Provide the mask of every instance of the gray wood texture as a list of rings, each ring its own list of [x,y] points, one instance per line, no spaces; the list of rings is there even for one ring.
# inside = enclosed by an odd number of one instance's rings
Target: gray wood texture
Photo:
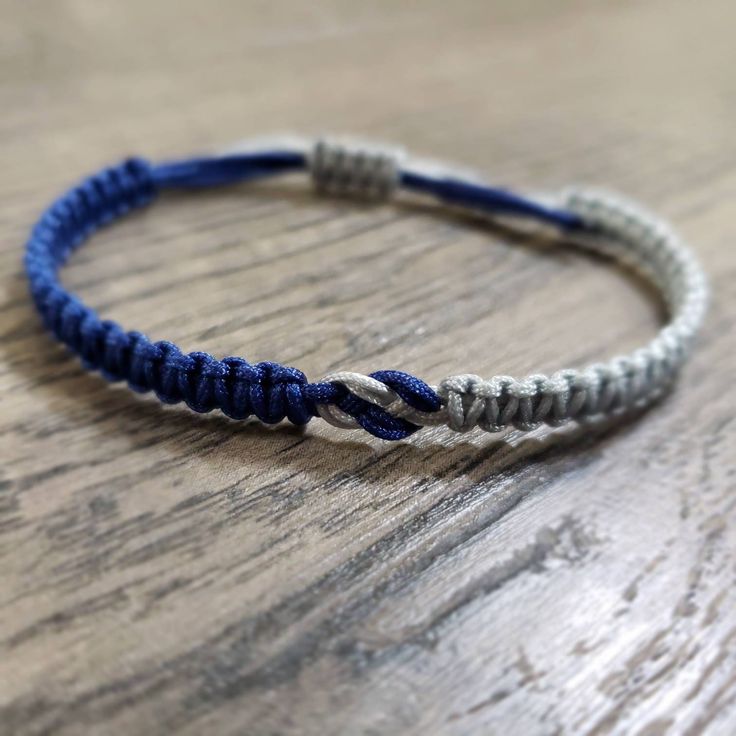
[[[736,96],[732,1],[379,3],[5,2],[0,29],[0,732],[4,734],[733,734],[736,730],[736,526],[734,395]],[[388,444],[313,421],[305,431],[247,425],[166,406],[87,374],[43,332],[28,299],[21,264],[22,245],[32,221],[51,198],[79,176],[129,153],[171,158],[277,130],[346,132],[403,143],[414,151],[475,166],[494,181],[528,190],[555,189],[571,182],[607,185],[641,199],[677,223],[713,279],[714,302],[696,352],[671,398],[637,418],[605,426],[495,436],[426,430],[405,443]],[[486,374],[549,371],[621,353],[651,337],[662,315],[647,287],[598,259],[427,208],[367,207],[315,198],[296,180],[200,195],[173,196],[97,237],[74,256],[63,279],[105,316],[185,348],[297,364],[312,380],[331,369],[401,368],[433,381],[458,370]]]

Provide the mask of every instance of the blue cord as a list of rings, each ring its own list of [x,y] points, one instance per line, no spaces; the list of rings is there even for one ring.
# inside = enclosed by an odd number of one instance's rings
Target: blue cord
[[[204,157],[159,164],[152,169],[152,176],[157,187],[186,188],[198,188],[229,184],[305,169],[307,164],[305,154],[285,151],[272,151],[225,155],[220,157]]]
[[[576,214],[546,207],[532,200],[527,199],[506,190],[475,184],[448,177],[436,178],[421,175],[411,172],[401,172],[400,184],[410,190],[432,195],[444,203],[468,207],[493,214],[526,217],[565,229],[574,229],[583,225]]]
[[[136,157],[97,173],[69,190],[48,208],[33,229],[26,247],[25,264],[32,296],[47,328],[92,370],[99,370],[108,381],[125,380],[135,392],[153,391],[163,403],[183,402],[199,413],[218,408],[234,420],[253,416],[270,425],[286,419],[299,426],[318,415],[319,404],[334,404],[371,434],[386,440],[404,439],[420,427],[388,413],[382,408],[355,395],[338,383],[309,383],[300,370],[271,362],[251,364],[241,358],[230,357],[219,360],[204,352],[182,353],[176,345],[166,341],[152,342],[139,332],[126,332],[114,321],[104,320],[61,285],[56,272],[75,248],[102,226],[152,202],[161,189],[219,186],[304,169],[307,163],[304,154],[285,151],[271,151],[178,161],[154,165]],[[579,226],[577,218],[570,213],[549,209],[513,194],[452,179],[436,179],[403,172],[400,182],[409,189],[431,194],[443,201],[477,207],[486,211],[535,218],[567,229]],[[442,401],[433,389],[418,378],[399,371],[378,371],[370,376],[387,385],[409,405],[422,412],[439,411]]]

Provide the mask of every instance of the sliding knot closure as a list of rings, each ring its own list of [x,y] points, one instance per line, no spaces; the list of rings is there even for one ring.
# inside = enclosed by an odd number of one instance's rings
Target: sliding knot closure
[[[390,198],[398,185],[400,156],[398,151],[373,144],[345,143],[336,143],[320,140],[315,145],[309,159],[309,169],[316,190],[321,193],[336,196],[346,196],[371,200],[384,200]]]

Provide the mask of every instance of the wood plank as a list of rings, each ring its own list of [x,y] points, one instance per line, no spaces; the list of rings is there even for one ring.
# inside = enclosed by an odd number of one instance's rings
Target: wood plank
[[[87,0],[46,4],[0,2],[0,143],[4,175],[0,180],[0,633],[0,733],[445,734],[732,734],[736,720],[736,521],[733,362],[736,257],[730,241],[736,179],[733,4],[723,1],[574,2],[276,3],[97,3]],[[671,218],[691,242],[711,277],[714,301],[694,357],[668,401],[622,423],[497,436],[429,429],[395,445],[313,421],[306,430],[272,429],[159,404],[83,372],[43,331],[29,301],[21,265],[22,243],[35,217],[53,196],[87,171],[131,153],[163,158],[216,149],[242,138],[286,129],[306,134],[336,131],[401,142],[413,151],[476,167],[498,182],[535,192],[582,181],[622,190]],[[203,194],[171,196],[97,236],[73,257],[63,280],[106,317],[188,349],[298,365],[313,380],[333,369],[400,368],[433,381],[455,371],[525,374],[606,358],[634,347],[655,333],[662,309],[645,285],[597,258],[425,206],[375,207],[319,199],[295,178]]]

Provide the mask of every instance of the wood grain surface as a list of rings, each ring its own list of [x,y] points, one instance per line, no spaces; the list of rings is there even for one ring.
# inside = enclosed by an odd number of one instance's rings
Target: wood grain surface
[[[712,0],[380,3],[2,1],[0,35],[0,725],[1,734],[732,734],[736,732],[736,453],[734,366],[736,147],[735,5]],[[273,131],[345,132],[402,143],[413,151],[476,167],[496,182],[529,190],[553,190],[572,182],[606,185],[640,198],[675,222],[696,250],[712,280],[714,300],[702,338],[673,395],[641,416],[607,425],[498,436],[426,430],[397,445],[312,422],[305,431],[263,427],[159,404],[88,374],[44,333],[29,301],[20,262],[27,229],[49,200],[81,175],[133,152],[155,158],[183,156]],[[298,178],[189,196],[174,196],[100,234],[73,257],[64,282],[105,316],[188,349],[298,365],[314,381],[328,370],[400,368],[434,381],[451,372],[506,373],[549,371],[618,354],[651,337],[663,315],[647,287],[599,259],[427,207],[369,207],[315,198]]]

